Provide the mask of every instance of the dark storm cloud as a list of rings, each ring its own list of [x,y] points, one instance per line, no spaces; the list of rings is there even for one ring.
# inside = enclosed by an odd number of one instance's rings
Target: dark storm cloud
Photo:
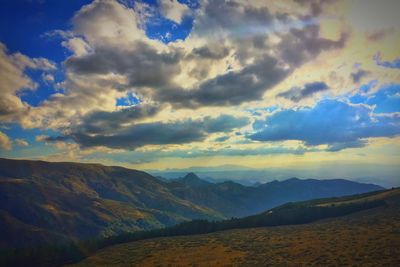
[[[146,44],[137,41],[133,50],[129,51],[107,47],[96,48],[94,52],[84,56],[78,57],[73,56],[68,59],[65,64],[69,70],[76,74],[82,75],[95,74],[103,74],[114,73],[126,75],[129,81],[129,86],[152,86],[159,87],[170,83],[171,78],[180,71],[179,62],[183,56],[178,49],[167,53],[162,53],[158,52],[153,48]]]
[[[359,147],[364,144],[362,139],[373,137],[392,137],[400,134],[400,117],[398,114],[384,115],[373,115],[372,108],[364,105],[353,105],[336,100],[326,100],[318,103],[314,108],[293,109],[283,110],[275,113],[263,121],[257,121],[253,126],[257,132],[248,136],[251,140],[266,141],[274,141],[295,140],[304,141],[306,145],[317,145],[326,144],[330,146],[329,151],[336,151],[348,147]]]
[[[303,6],[306,5],[310,8],[311,13],[313,16],[317,16],[321,14],[323,9],[323,6],[329,4],[331,4],[337,1],[338,0],[294,0],[294,1]]]
[[[211,31],[226,30],[231,33],[236,33],[241,30],[238,26],[245,21],[247,25],[255,26],[259,25],[264,27],[268,25],[273,21],[274,17],[266,7],[258,8],[254,7],[247,4],[239,3],[235,1],[216,0],[214,1],[209,1],[206,6],[204,12],[204,16],[199,17],[195,22],[194,29],[194,34],[203,34]]]
[[[102,111],[94,111],[83,117],[82,121],[80,125],[80,130],[88,134],[110,133],[121,128],[123,124],[136,122],[142,119],[152,117],[159,113],[162,107],[157,105],[144,104],[140,104],[135,106],[112,112]]]
[[[70,134],[69,137],[71,138],[82,147],[89,147],[102,146],[111,148],[130,149],[135,149],[142,146],[149,145],[181,144],[205,140],[209,134],[220,132],[228,132],[236,128],[243,127],[249,123],[248,118],[238,118],[228,115],[222,115],[216,118],[208,117],[198,120],[185,120],[165,123],[161,122],[140,123],[125,127],[114,129],[113,133],[103,134],[89,134],[85,131],[78,131],[83,127],[77,127],[77,131]]]
[[[359,83],[362,79],[363,78],[369,74],[369,72],[361,69],[360,69],[357,71],[350,74],[352,75],[350,75],[354,83]]]
[[[159,100],[173,103],[178,106],[190,107],[209,106],[223,106],[236,105],[248,101],[261,99],[266,89],[271,88],[286,77],[289,71],[281,67],[276,59],[265,55],[263,58],[248,66],[239,71],[232,71],[203,82],[197,89],[187,90],[172,88],[156,96]]]
[[[314,24],[310,24],[301,29],[291,29],[290,33],[286,34],[282,36],[282,40],[278,46],[278,50],[280,54],[282,59],[289,64],[293,66],[299,66],[307,61],[312,59],[319,55],[322,51],[341,48],[344,46],[348,38],[348,34],[343,32],[338,40],[332,40],[320,37],[319,35],[320,29],[319,25]]]
[[[292,100],[290,101],[298,102],[303,99],[309,97],[318,92],[324,91],[330,88],[323,82],[312,82],[314,83],[309,83],[305,84],[303,88],[298,87],[294,87],[287,91],[278,94],[278,96],[288,99]]]
[[[225,57],[229,54],[229,49],[226,47],[220,47],[214,48],[214,49],[208,46],[201,46],[203,47],[195,48],[193,49],[191,55],[194,56],[204,59],[214,59],[216,60],[221,59]]]

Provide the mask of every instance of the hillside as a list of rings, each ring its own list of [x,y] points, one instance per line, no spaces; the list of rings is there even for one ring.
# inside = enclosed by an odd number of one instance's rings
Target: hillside
[[[47,244],[64,243],[74,240],[98,238],[116,235],[120,233],[159,228],[174,225],[180,222],[195,219],[206,219],[217,220],[254,214],[290,201],[300,201],[314,198],[338,196],[367,192],[382,189],[377,185],[362,184],[344,180],[308,180],[292,179],[264,184],[257,187],[248,187],[232,182],[214,184],[201,180],[194,174],[189,174],[181,179],[170,181],[162,181],[144,172],[118,167],[109,167],[98,164],[56,163],[36,161],[0,159],[0,248],[25,247]]]
[[[22,244],[26,246],[41,243],[51,243],[67,241],[71,238],[76,239],[82,239],[113,235],[125,231],[157,228],[167,225],[172,225],[182,221],[195,218],[214,219],[224,218],[222,215],[208,208],[199,206],[188,201],[179,198],[172,194],[159,180],[144,172],[117,167],[109,167],[96,164],[61,163],[53,163],[38,161],[23,161],[0,159],[0,226],[0,246],[10,247]]]
[[[383,201],[385,205],[361,211],[342,217],[328,219],[308,224],[285,226],[254,228],[223,231],[210,234],[159,238],[128,243],[112,246],[101,250],[80,263],[72,266],[220,266],[340,266],[348,265],[361,266],[397,266],[400,262],[400,200],[400,189],[395,189],[372,194],[359,195],[349,198],[326,199],[300,203],[295,205],[326,206],[324,207],[339,206],[376,201]]]

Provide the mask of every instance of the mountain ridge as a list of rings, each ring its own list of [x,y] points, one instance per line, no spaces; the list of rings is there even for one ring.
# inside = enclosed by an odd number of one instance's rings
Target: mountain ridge
[[[304,180],[284,181],[253,187],[246,186],[230,181],[215,184],[203,180],[193,173],[188,174],[180,180],[170,181],[163,181],[145,172],[116,166],[107,166],[96,164],[0,159],[0,247],[18,246],[22,244],[27,246],[42,243],[65,242],[69,240],[93,238],[110,236],[123,232],[152,229],[173,225],[185,221],[195,219],[218,220],[226,218],[248,216],[291,201],[298,201],[321,197],[330,197],[378,190],[382,187],[361,184],[344,180],[344,185],[336,187],[328,184],[338,184],[338,182]]]

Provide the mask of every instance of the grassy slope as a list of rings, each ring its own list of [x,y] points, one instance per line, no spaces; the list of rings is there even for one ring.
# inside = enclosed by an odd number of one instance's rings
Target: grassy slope
[[[388,206],[380,207],[355,213],[347,216],[302,225],[256,228],[224,231],[211,234],[151,239],[113,246],[101,250],[75,266],[225,266],[314,266],[346,265],[365,266],[400,266],[400,189],[372,194],[366,194],[356,197],[352,197],[312,201],[316,205],[331,205],[334,201],[335,205],[343,204],[343,201],[352,202],[379,200],[384,200]]]
[[[191,218],[222,218],[223,216],[208,208],[199,206],[175,196],[159,181],[147,173],[118,167],[109,167],[96,164],[61,163],[53,163],[38,161],[27,161],[0,159],[0,247],[26,246],[44,243],[52,243],[63,242],[71,238],[75,239],[114,235],[121,232],[162,227],[166,225],[172,225]]]

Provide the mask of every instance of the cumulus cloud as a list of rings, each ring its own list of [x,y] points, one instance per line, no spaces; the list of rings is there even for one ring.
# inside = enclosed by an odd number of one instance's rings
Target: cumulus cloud
[[[260,100],[267,87],[270,88],[282,80],[288,74],[288,70],[279,65],[277,59],[266,56],[239,71],[232,71],[201,83],[198,88],[188,90],[173,88],[166,91],[164,95],[158,94],[161,101],[165,101],[173,103],[179,106],[189,107],[210,106],[226,106],[237,105],[247,101],[256,100]]]
[[[112,73],[125,77],[122,83],[113,84],[113,88],[122,91],[134,88],[136,94],[164,103],[169,103],[178,108],[187,107],[196,108],[204,106],[230,106],[261,99],[265,91],[273,87],[286,78],[295,68],[318,55],[322,51],[343,47],[346,40],[344,33],[338,41],[319,37],[319,26],[314,24],[288,30],[281,33],[276,33],[279,43],[268,42],[268,38],[276,22],[282,20],[282,14],[273,14],[266,6],[257,7],[249,3],[217,1],[205,2],[200,11],[195,14],[193,30],[187,41],[177,46],[173,44],[168,46],[155,41],[150,41],[145,35],[142,23],[133,9],[108,1],[96,1],[81,9],[74,18],[75,31],[83,36],[93,49],[91,53],[77,53],[66,60],[67,69],[74,76],[90,75],[95,83],[97,75],[108,75]],[[225,66],[228,70],[219,70],[219,74],[211,75],[209,59],[217,61],[229,57],[233,50],[233,57],[227,61],[238,61],[236,67],[230,70],[230,65]],[[186,87],[175,80],[182,76],[194,79],[193,86]],[[216,35],[227,37],[226,42],[221,43]],[[109,32],[98,26],[110,20],[108,24],[104,26]],[[297,16],[301,26],[303,17]],[[129,24],[132,31],[127,30]],[[202,44],[192,46],[196,43]]]
[[[69,50],[76,56],[81,57],[79,56],[83,56],[91,52],[93,52],[91,47],[81,38],[77,37],[71,37],[61,43],[63,47],[67,48]]]
[[[184,108],[200,108],[210,106],[235,106],[252,101],[262,100],[266,91],[278,85],[303,64],[316,58],[322,51],[343,48],[349,35],[343,32],[337,40],[322,38],[318,21],[311,18],[320,14],[327,1],[306,1],[310,8],[309,14],[276,12],[262,4],[245,1],[206,1],[197,9],[192,11],[193,28],[187,39],[167,44],[148,38],[145,31],[149,11],[145,3],[128,5],[126,1],[95,0],[78,11],[73,18],[71,31],[56,33],[62,35],[62,45],[73,53],[64,62],[65,80],[56,86],[65,89],[45,100],[37,107],[29,107],[15,96],[19,88],[35,88],[34,83],[22,73],[25,68],[39,68],[51,71],[56,65],[43,59],[30,59],[19,54],[11,56],[4,52],[0,56],[10,61],[15,70],[10,71],[19,75],[12,82],[25,78],[12,88],[6,96],[15,98],[11,107],[28,110],[24,119],[24,126],[56,129],[66,134],[59,139],[70,138],[82,146],[101,146],[132,149],[149,144],[177,144],[205,140],[211,133],[226,132],[217,127],[231,129],[243,126],[247,121],[225,117],[190,120],[181,115],[176,121],[145,123],[141,120],[150,118],[154,121],[166,105],[171,107],[168,111]],[[187,6],[175,0],[159,2],[161,14],[177,23],[181,22],[187,11]],[[147,103],[123,109],[116,108],[117,100],[131,91]],[[306,84],[303,88],[296,89],[289,98],[298,101],[326,88]],[[15,114],[14,110],[7,109],[1,98],[0,103],[0,113]],[[42,77],[50,82],[51,77],[46,74]]]
[[[238,118],[228,115],[221,115],[217,117],[206,117],[196,120],[189,119],[169,122],[159,122],[139,123],[127,126],[119,125],[111,132],[104,133],[104,129],[90,129],[94,132],[98,130],[101,133],[91,134],[86,131],[80,131],[87,126],[80,126],[74,131],[65,136],[55,137],[49,137],[44,140],[49,141],[57,141],[71,139],[83,147],[92,147],[101,146],[118,149],[135,149],[142,146],[149,145],[181,144],[205,140],[211,133],[226,133],[236,128],[242,127],[248,124],[249,120],[243,116]]]
[[[141,25],[138,17],[134,11],[115,1],[100,0],[96,0],[91,3],[82,7],[75,15],[73,19],[74,31],[76,33],[83,36],[88,43],[90,47],[95,48],[97,47],[108,46],[118,47],[120,49],[125,49],[134,42],[141,39],[145,40],[147,39]]]
[[[306,98],[310,97],[315,94],[322,91],[328,90],[329,88],[327,84],[323,82],[314,82],[312,83],[306,83],[302,88],[300,87],[294,87],[287,91],[278,94],[279,97],[282,97],[290,100],[296,102],[298,102],[303,99]]]
[[[83,117],[81,122],[79,125],[80,131],[85,132],[88,134],[98,134],[111,133],[123,127],[123,125],[129,124],[136,123],[143,119],[153,117],[160,112],[162,107],[157,105],[147,104],[141,104],[116,111],[111,112],[103,111],[94,111],[89,113]]]
[[[282,40],[279,45],[279,52],[282,59],[289,64],[296,66],[299,66],[312,59],[319,55],[323,51],[342,48],[344,47],[349,37],[349,33],[345,32],[342,32],[340,38],[337,40],[333,40],[325,38],[320,37],[320,26],[315,24],[311,24],[300,29],[294,28],[290,30],[290,34],[285,34],[282,36]]]
[[[171,78],[181,70],[178,64],[177,64],[182,56],[179,50],[164,53],[160,53],[155,49],[142,42],[137,41],[131,51],[125,51],[107,47],[98,48],[92,53],[82,56],[70,57],[65,63],[68,69],[76,75],[94,75],[116,73],[125,76],[128,80],[128,85],[120,89],[126,90],[132,86],[139,87],[149,86],[152,87],[158,87],[171,84]]]
[[[245,30],[250,29],[256,30],[260,28],[264,28],[270,25],[274,18],[268,8],[264,7],[256,7],[248,3],[233,1],[215,0],[213,1],[209,1],[204,4],[202,12],[196,19],[193,34],[202,36],[205,35],[223,34],[223,36],[229,35],[231,37],[236,37],[242,34],[246,34]],[[246,21],[245,25],[243,25],[242,21]],[[247,32],[247,34],[251,34],[251,32]]]
[[[11,150],[12,147],[12,143],[10,139],[7,135],[0,131],[0,149],[3,150]]]
[[[189,12],[189,8],[184,4],[179,3],[177,0],[158,0],[158,2],[160,6],[160,11],[163,16],[179,24],[181,23],[184,16]]]
[[[29,109],[29,105],[21,101],[17,94],[21,89],[28,89],[32,90],[36,89],[37,84],[28,77],[25,73],[25,69],[52,70],[56,69],[55,64],[44,58],[30,58],[20,53],[9,54],[6,47],[3,43],[0,43],[0,91],[1,95],[0,102],[0,118],[5,121],[18,121],[21,114]]]
[[[270,116],[263,121],[259,121],[254,125],[255,129],[255,133],[247,135],[250,139],[260,141],[272,141],[295,140],[303,141],[307,145],[315,146],[325,144],[329,146],[328,150],[335,151],[348,147],[359,147],[364,144],[363,139],[374,137],[392,137],[400,134],[400,118],[398,114],[382,115],[374,114],[372,108],[368,106],[360,104],[356,105],[336,100],[325,100],[320,102],[313,108],[290,109],[279,111]]]

